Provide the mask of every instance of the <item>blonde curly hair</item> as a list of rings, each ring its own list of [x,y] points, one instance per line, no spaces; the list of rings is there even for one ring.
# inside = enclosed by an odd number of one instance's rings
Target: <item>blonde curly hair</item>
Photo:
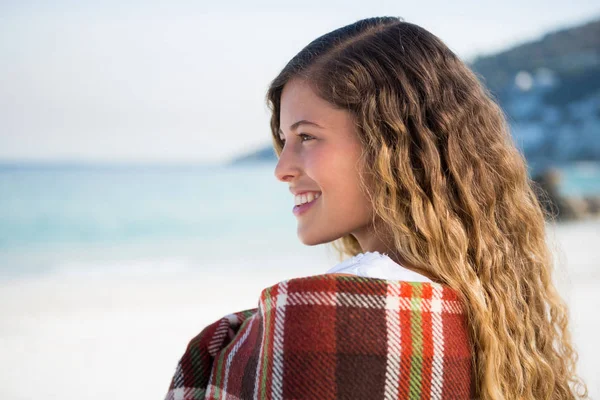
[[[317,38],[297,54],[272,82],[266,96],[271,112],[272,143],[278,156],[283,148],[279,135],[280,101],[283,87],[290,79],[298,77],[307,80],[320,97],[354,115],[363,149],[361,182],[373,205],[375,217],[389,227],[397,252],[411,265],[459,291],[468,310],[472,342],[476,395],[483,399],[570,399],[587,396],[587,389],[575,371],[577,357],[569,335],[567,307],[552,283],[553,258],[545,239],[544,214],[529,179],[524,158],[514,145],[503,112],[473,72],[438,38],[423,28],[394,17],[381,17],[361,20]],[[353,256],[362,251],[356,239],[349,234],[333,243],[342,256]]]

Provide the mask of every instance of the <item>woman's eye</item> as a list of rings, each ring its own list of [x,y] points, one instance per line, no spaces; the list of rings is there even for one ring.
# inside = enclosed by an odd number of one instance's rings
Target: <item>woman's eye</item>
[[[301,141],[303,142],[315,139],[315,138],[310,135],[303,133],[301,133],[296,136],[300,137]],[[281,137],[279,138],[283,146],[286,142],[285,138]]]

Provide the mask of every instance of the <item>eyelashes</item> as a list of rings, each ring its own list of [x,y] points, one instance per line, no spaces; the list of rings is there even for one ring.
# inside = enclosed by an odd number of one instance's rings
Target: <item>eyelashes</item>
[[[312,140],[315,138],[310,135],[303,133],[298,134],[298,135],[301,139],[304,143],[304,141]],[[308,140],[305,140],[306,139]]]
[[[316,138],[308,134],[302,133],[300,133],[295,136],[301,137],[300,138],[302,143],[303,142],[309,141],[314,139]],[[286,143],[286,140],[284,138],[280,137],[280,141],[284,144]]]

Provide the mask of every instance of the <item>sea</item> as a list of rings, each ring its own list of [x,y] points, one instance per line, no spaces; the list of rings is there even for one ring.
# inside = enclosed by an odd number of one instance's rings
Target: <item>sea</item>
[[[0,165],[0,279],[13,279],[33,275],[52,274],[98,276],[166,276],[199,272],[221,266],[228,271],[244,267],[250,259],[254,268],[273,269],[282,262],[305,264],[311,260],[317,263],[335,262],[335,254],[324,246],[308,248],[300,243],[296,234],[296,220],[292,213],[293,199],[286,184],[278,181],[274,175],[274,163],[267,162],[241,165],[203,165],[197,166],[46,164],[17,163]],[[600,166],[596,163],[583,163],[562,168],[563,178],[561,190],[564,194],[582,196],[600,192]]]
[[[286,184],[275,179],[273,162],[240,166],[190,166],[58,165],[16,164],[0,166],[0,279],[11,279],[33,275],[50,274],[101,276],[163,276],[201,272],[209,268],[214,272],[217,266],[226,266],[229,272],[248,264],[248,260],[264,269],[285,261],[298,263],[313,259],[322,260],[327,251],[320,247],[310,249],[300,243],[296,234],[296,221],[292,211],[294,200]]]

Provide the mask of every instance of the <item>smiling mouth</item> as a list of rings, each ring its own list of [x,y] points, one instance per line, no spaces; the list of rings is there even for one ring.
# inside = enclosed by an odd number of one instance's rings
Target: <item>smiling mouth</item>
[[[296,206],[300,206],[304,204],[308,204],[312,202],[320,197],[322,193],[320,192],[310,192],[300,195],[296,195],[295,198],[295,204]]]
[[[303,203],[299,205],[295,205],[292,210],[294,215],[297,216],[301,215],[310,209],[315,202],[321,197],[320,193],[319,196],[317,196],[309,202]]]

